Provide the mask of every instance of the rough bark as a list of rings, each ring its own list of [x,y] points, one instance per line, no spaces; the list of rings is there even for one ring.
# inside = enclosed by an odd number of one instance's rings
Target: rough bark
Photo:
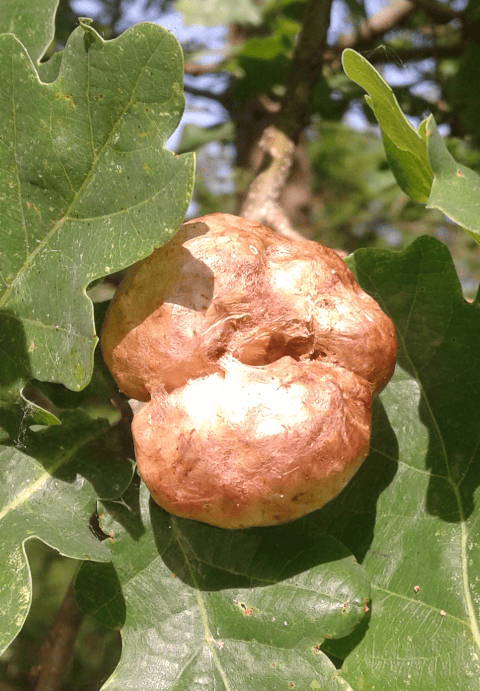
[[[74,600],[72,582],[58,610],[52,626],[40,649],[40,660],[39,671],[35,691],[56,691],[67,668],[79,628],[83,619],[83,615],[78,608]]]
[[[258,173],[251,183],[244,201],[240,209],[240,214],[246,218],[264,223],[290,239],[303,237],[292,227],[290,220],[279,203],[281,193],[285,186],[292,164],[295,148],[300,136],[310,119],[313,92],[322,75],[323,57],[330,16],[331,0],[308,0],[304,13],[302,27],[292,61],[285,94],[273,125],[266,127],[257,145],[261,160],[268,156],[270,160],[266,169]]]

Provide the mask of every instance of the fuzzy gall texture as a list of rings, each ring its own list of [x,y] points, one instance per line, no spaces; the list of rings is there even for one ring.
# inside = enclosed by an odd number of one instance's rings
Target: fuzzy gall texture
[[[228,528],[275,524],[291,520],[320,507],[337,495],[356,471],[368,453],[372,395],[384,387],[394,371],[396,344],[394,326],[372,298],[362,291],[347,267],[334,251],[310,241],[291,242],[258,223],[225,214],[214,214],[185,223],[171,241],[132,267],[116,293],[107,314],[101,338],[103,355],[120,388],[131,398],[149,402],[134,416],[133,429],[138,469],[156,501],[171,513]]]

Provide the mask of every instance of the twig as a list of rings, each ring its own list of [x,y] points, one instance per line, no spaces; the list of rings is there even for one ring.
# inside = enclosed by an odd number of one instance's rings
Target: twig
[[[215,62],[202,64],[191,62],[189,62],[184,64],[184,73],[190,75],[195,76],[199,76],[207,74],[214,74],[223,72],[222,65],[221,63]]]
[[[73,583],[71,583],[59,608],[52,626],[40,649],[39,655],[40,659],[40,671],[34,691],[56,691],[70,660],[76,636],[82,621],[83,615],[75,604],[73,593]]]
[[[415,8],[413,3],[409,0],[395,0],[367,19],[360,21],[359,25],[351,32],[341,35],[337,41],[333,50],[337,53],[342,51],[346,48],[353,47],[357,49],[361,48],[364,43],[369,43],[373,40],[396,26],[413,12]]]
[[[303,239],[303,236],[293,229],[278,200],[286,182],[292,163],[296,143],[300,134],[308,122],[311,112],[313,90],[322,75],[323,55],[330,13],[331,0],[308,0],[304,13],[302,27],[293,58],[284,98],[276,116],[275,125],[266,128],[257,146],[261,153],[260,159],[263,160],[268,153],[272,157],[268,167],[257,175],[250,185],[240,213],[243,217],[266,223],[281,234],[292,239]]]
[[[454,19],[464,17],[464,12],[460,10],[455,10],[443,3],[441,3],[435,0],[411,0],[411,2],[419,8],[424,10],[430,17],[434,19],[436,23],[447,23]]]
[[[368,61],[372,64],[389,63],[394,60],[402,63],[416,61],[421,61],[430,58],[438,59],[451,58],[456,58],[460,57],[465,47],[458,43],[457,45],[447,46],[428,46],[420,48],[396,48],[390,52],[386,52],[379,50],[368,55]]]
[[[368,18],[361,20],[356,30],[341,35],[335,45],[325,51],[323,57],[323,62],[329,62],[341,53],[347,47],[361,49],[371,46],[372,42],[399,24],[417,9],[423,9],[425,13],[435,20],[437,24],[444,24],[454,19],[465,19],[465,13],[461,10],[455,10],[443,3],[433,0],[393,0],[390,4]],[[191,62],[185,64],[185,73],[194,76],[212,73],[223,73],[223,62],[200,64]],[[433,56],[434,46],[424,49],[428,57]],[[450,47],[445,47],[445,56],[449,57],[448,51]],[[406,59],[410,59],[406,51]],[[456,53],[452,56],[457,57]]]
[[[293,240],[304,239],[302,235],[293,229],[288,219],[277,201],[284,186],[291,167],[294,145],[290,139],[274,126],[270,126],[265,129],[257,147],[262,153],[262,159],[265,154],[270,154],[271,162],[268,168],[256,176],[250,185],[245,199],[240,211],[240,215],[248,219],[265,223],[274,229],[280,234]]]
[[[282,105],[275,123],[278,128],[296,144],[301,133],[308,123],[311,113],[313,91],[322,77],[323,59],[331,8],[331,0],[308,0],[305,9],[302,21],[302,26],[290,68],[285,95],[282,101]]]
[[[218,102],[223,105],[223,94],[219,93],[218,94],[207,89],[203,89],[184,83],[184,91],[192,96],[205,98],[213,100]]]

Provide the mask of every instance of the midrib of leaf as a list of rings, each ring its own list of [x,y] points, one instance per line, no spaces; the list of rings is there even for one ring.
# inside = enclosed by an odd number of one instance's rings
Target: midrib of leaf
[[[176,521],[172,515],[171,523],[173,536],[176,539],[185,560],[191,578],[194,585],[195,595],[198,605],[204,630],[204,638],[207,645],[210,650],[213,659],[223,681],[226,691],[234,691],[229,683],[226,673],[222,666],[216,650],[212,643],[214,639],[208,625],[208,617],[204,602],[201,596],[195,572],[185,551],[182,543]]]
[[[396,330],[402,345],[405,356],[418,383],[420,391],[434,426],[441,445],[442,453],[448,474],[447,479],[453,490],[456,501],[460,519],[461,540],[460,541],[461,550],[462,578],[463,592],[465,600],[465,607],[468,618],[473,639],[478,650],[480,653],[480,628],[476,616],[469,584],[468,579],[468,565],[467,542],[468,534],[461,496],[457,486],[452,479],[448,455],[443,437],[434,414],[428,397],[423,386],[418,372],[407,349],[405,339],[403,334]],[[383,310],[392,320],[392,316],[387,307],[380,298],[381,293],[375,285],[378,303],[380,302]],[[413,308],[412,306],[408,317],[406,330],[408,330],[408,325]],[[374,285],[372,277],[370,279]]]
[[[120,122],[128,109],[132,104],[134,94],[138,85],[140,78],[149,65],[152,58],[158,48],[152,54],[150,58],[139,73],[136,81],[131,91],[131,97],[114,124],[107,138],[96,154],[95,153],[92,130],[92,120],[90,116],[90,99],[87,97],[87,104],[88,116],[91,134],[91,141],[93,156],[93,162],[83,182],[74,196],[64,214],[52,227],[46,234],[44,238],[26,258],[23,264],[18,271],[15,278],[0,299],[0,307],[4,306],[8,301],[9,296],[28,269],[36,254],[43,250],[51,238],[63,224],[65,220],[76,220],[79,222],[85,219],[76,219],[70,216],[71,212],[94,173],[96,168],[96,165],[106,147],[110,144],[112,137],[118,128]],[[15,159],[17,174],[17,180],[19,184],[19,197],[21,200],[21,188],[17,152],[17,137],[15,137]],[[33,66],[39,83],[43,84],[34,66]],[[28,247],[28,238],[26,226],[24,224]],[[88,68],[88,90],[89,86],[90,71]]]
[[[82,448],[85,444],[89,443],[99,437],[109,429],[108,427],[102,427],[98,432],[88,437],[69,449],[67,453],[63,455],[38,477],[36,481],[28,486],[25,490],[18,495],[8,504],[0,510],[0,521],[10,512],[16,509],[33,495],[36,491],[40,489],[50,476],[73,457],[78,450]]]
[[[462,521],[461,524],[461,544],[462,566],[462,574],[467,613],[471,624],[471,628],[473,637],[478,650],[480,651],[480,628],[476,616],[468,580],[468,563],[467,546],[468,532],[466,528],[460,494],[455,487],[455,494],[459,506],[459,510]]]

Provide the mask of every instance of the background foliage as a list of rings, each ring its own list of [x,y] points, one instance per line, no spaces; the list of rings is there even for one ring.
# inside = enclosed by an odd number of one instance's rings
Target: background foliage
[[[214,1],[167,0],[75,2],[44,0],[40,3],[4,2],[0,9],[1,117],[0,390],[0,687],[1,691],[127,689],[348,689],[479,690],[480,620],[478,505],[480,424],[476,413],[480,325],[478,286],[480,82],[477,78],[479,10],[474,0],[396,0],[376,6],[357,0],[324,0]],[[292,167],[277,201],[297,233],[353,254],[346,260],[362,285],[394,320],[399,341],[397,373],[375,403],[371,455],[345,491],[325,508],[286,526],[229,532],[169,516],[152,502],[134,471],[128,407],[94,349],[103,315],[122,270],[167,240],[186,216],[221,210],[237,213],[262,163],[261,134],[284,115],[302,70],[292,70],[307,7],[323,8],[328,34],[316,64],[316,81],[309,85],[308,126],[296,135]],[[187,99],[187,124],[173,142],[176,154],[164,148],[183,112],[182,78]],[[181,17],[181,45],[162,26],[172,26]],[[52,669],[53,653],[61,660],[60,671]]]

